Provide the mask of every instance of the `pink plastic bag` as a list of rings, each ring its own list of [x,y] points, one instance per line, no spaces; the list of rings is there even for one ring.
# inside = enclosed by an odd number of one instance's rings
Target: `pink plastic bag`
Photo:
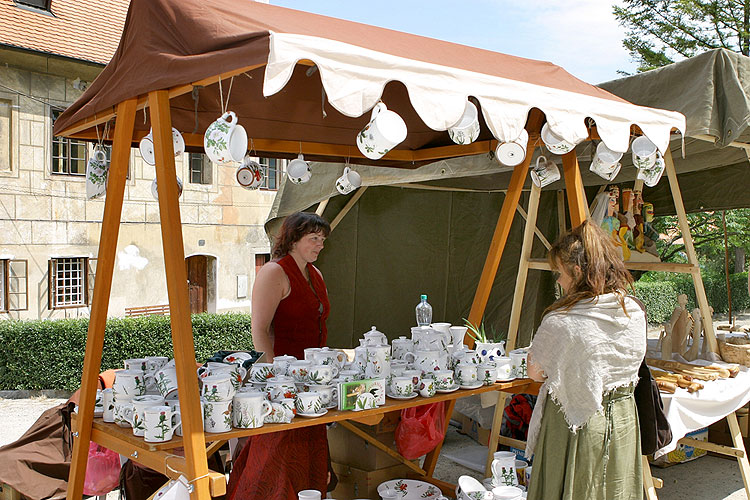
[[[445,413],[444,402],[408,408],[401,411],[401,419],[395,431],[395,439],[398,451],[405,459],[414,460],[430,452],[443,440],[445,432]]]
[[[120,463],[120,459],[118,454],[94,442],[90,442],[87,465],[83,491],[84,495],[95,496],[103,495],[117,488],[119,484]]]

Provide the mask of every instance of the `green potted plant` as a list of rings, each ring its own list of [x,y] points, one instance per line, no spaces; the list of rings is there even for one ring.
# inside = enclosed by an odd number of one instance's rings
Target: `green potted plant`
[[[467,333],[475,342],[474,349],[484,361],[494,361],[496,357],[501,357],[505,355],[505,336],[497,333],[490,327],[489,332],[485,327],[485,323],[483,319],[479,326],[464,318],[465,325],[468,329]]]

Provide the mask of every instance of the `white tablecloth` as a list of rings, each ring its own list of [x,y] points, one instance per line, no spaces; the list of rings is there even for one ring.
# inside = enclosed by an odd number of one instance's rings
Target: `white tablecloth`
[[[702,382],[705,388],[692,394],[688,393],[686,389],[678,388],[675,394],[661,394],[667,417],[671,427],[673,438],[669,444],[655,453],[655,459],[677,448],[677,441],[690,432],[703,428],[725,417],[750,402],[750,372],[746,367],[742,367],[740,373],[734,378]],[[707,365],[711,363],[701,360],[697,360],[692,363]]]

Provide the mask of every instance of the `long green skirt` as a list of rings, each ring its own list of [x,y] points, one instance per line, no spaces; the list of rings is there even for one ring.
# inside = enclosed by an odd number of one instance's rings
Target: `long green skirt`
[[[639,426],[632,386],[617,389],[603,398],[603,410],[591,417],[588,423],[575,433],[570,431],[560,406],[548,395],[536,446],[527,500],[641,500],[643,492]]]

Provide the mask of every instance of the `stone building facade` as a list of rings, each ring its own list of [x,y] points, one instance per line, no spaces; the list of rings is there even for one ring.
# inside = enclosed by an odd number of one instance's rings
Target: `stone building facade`
[[[39,48],[33,39],[26,46],[0,29],[0,319],[39,319],[87,316],[96,275],[96,262],[105,198],[86,200],[85,165],[95,150],[93,144],[52,137],[54,117],[74,101],[103,68],[104,60],[82,45],[79,57],[66,56],[65,33],[56,33],[64,50],[56,50],[54,40],[43,40],[52,46]],[[185,184],[180,203],[192,309],[197,312],[249,311],[250,293],[257,266],[267,260],[270,248],[263,226],[283,173],[283,163],[262,158],[268,173],[263,189],[248,192],[235,182],[235,166],[217,166],[200,154],[185,153],[176,159],[177,174]],[[156,171],[141,159],[137,148],[131,151],[109,312],[110,316],[124,316],[128,308],[168,304],[158,205],[150,190]],[[75,9],[106,0],[15,0],[0,7],[0,22],[52,23],[52,15],[77,15]],[[121,30],[128,1],[120,0],[119,19]],[[109,44],[112,52],[118,42]]]

